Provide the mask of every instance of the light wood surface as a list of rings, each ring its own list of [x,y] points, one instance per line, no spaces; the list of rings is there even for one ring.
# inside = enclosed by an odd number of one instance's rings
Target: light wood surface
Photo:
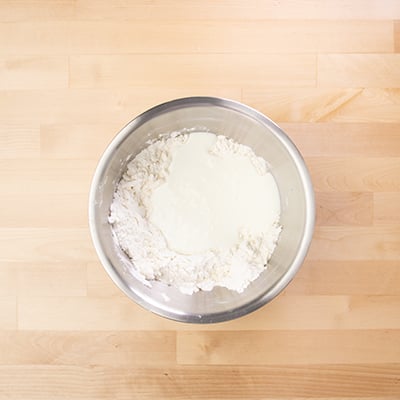
[[[0,11],[0,399],[237,399],[400,400],[400,0],[280,0],[157,1],[139,0],[1,0]],[[283,127],[301,150],[309,167],[316,192],[317,222],[312,246],[302,269],[285,291],[274,302],[241,319],[211,326],[183,325],[153,315],[131,302],[111,282],[96,257],[87,227],[88,190],[96,163],[108,142],[133,116],[162,101],[190,95],[214,95],[243,101],[265,113]]]

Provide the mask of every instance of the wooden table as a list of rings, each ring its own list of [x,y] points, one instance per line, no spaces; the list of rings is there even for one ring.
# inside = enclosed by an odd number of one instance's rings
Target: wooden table
[[[297,399],[400,399],[400,53],[400,0],[289,1],[231,0],[180,1],[118,0],[1,0],[0,9],[0,399]],[[91,178],[102,151],[119,129],[137,114],[167,99],[193,95],[213,95],[236,99],[253,106],[281,124],[304,154],[315,186],[318,216],[314,238],[307,260],[295,280],[275,301],[250,315],[231,322],[208,326],[194,326],[172,322],[149,313],[126,298],[111,282],[96,257],[87,226],[87,198]]]

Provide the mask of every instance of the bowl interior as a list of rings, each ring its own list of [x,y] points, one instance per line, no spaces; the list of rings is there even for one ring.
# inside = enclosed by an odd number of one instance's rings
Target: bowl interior
[[[178,100],[156,107],[141,115],[130,123],[120,132],[107,149],[99,163],[92,185],[89,208],[91,232],[97,251],[102,263],[113,280],[126,294],[138,303],[156,313],[176,320],[188,322],[216,322],[234,318],[254,310],[275,297],[290,281],[303,261],[311,238],[314,221],[314,202],[312,189],[308,174],[301,157],[295,147],[283,132],[273,123],[261,114],[239,103],[226,100],[209,98],[191,98]],[[161,134],[177,131],[181,131],[186,129],[206,129],[217,134],[222,134],[250,147],[268,162],[279,189],[281,201],[281,224],[283,228],[276,248],[270,261],[270,266],[241,294],[222,288],[216,288],[211,291],[201,291],[191,295],[182,294],[179,290],[159,282],[151,282],[151,286],[147,285],[134,272],[129,259],[114,242],[111,228],[107,220],[115,188],[128,162],[147,145],[148,140],[156,138]]]

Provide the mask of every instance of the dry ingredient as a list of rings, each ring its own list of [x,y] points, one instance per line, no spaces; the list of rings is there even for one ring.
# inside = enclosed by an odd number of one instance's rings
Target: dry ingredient
[[[119,245],[133,261],[133,266],[146,280],[158,280],[178,288],[184,293],[191,294],[199,290],[212,290],[216,285],[241,292],[264,271],[276,245],[281,229],[279,224],[280,210],[279,192],[275,181],[264,159],[257,157],[251,149],[223,136],[207,132],[192,132],[160,138],[142,151],[128,164],[127,169],[117,187],[111,207],[109,220]]]

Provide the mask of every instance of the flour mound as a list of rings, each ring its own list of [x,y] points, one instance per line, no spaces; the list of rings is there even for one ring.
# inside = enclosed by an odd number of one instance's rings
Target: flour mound
[[[278,214],[274,223],[261,234],[254,235],[244,229],[239,232],[237,244],[228,249],[210,249],[200,254],[181,254],[170,249],[166,239],[160,229],[150,222],[148,218],[151,207],[151,198],[153,191],[167,180],[174,148],[185,143],[189,134],[182,134],[159,139],[140,152],[129,164],[116,189],[110,209],[109,222],[112,226],[118,244],[132,261],[132,267],[147,280],[157,280],[178,288],[184,293],[191,294],[199,290],[211,290],[218,285],[235,291],[241,292],[267,268],[267,264],[275,248],[281,230]],[[219,136],[209,152],[221,158],[228,153],[248,157],[259,174],[268,174],[267,162],[256,155],[249,147],[239,144],[223,136]]]

